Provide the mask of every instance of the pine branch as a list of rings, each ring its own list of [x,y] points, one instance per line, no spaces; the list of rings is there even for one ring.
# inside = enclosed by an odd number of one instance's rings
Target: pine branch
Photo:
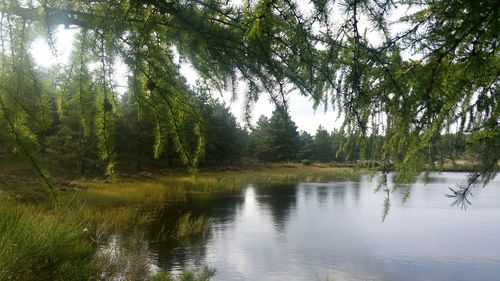
[[[50,177],[47,172],[43,170],[39,162],[24,142],[21,137],[17,130],[13,120],[9,116],[8,110],[0,95],[0,106],[4,114],[3,115],[9,126],[11,132],[14,136],[16,144],[20,147],[23,152],[27,157],[37,173],[42,179],[48,188],[53,200],[54,205],[57,209],[58,205],[58,201],[54,185],[51,182]]]
[[[496,171],[498,163],[500,159],[500,155],[498,155],[492,159],[490,163],[479,172],[474,172],[469,175],[466,183],[460,184],[455,188],[449,188],[452,194],[446,194],[447,198],[455,199],[449,206],[459,206],[462,210],[466,210],[472,203],[469,198],[473,196],[472,189],[474,189],[481,177],[489,173]]]

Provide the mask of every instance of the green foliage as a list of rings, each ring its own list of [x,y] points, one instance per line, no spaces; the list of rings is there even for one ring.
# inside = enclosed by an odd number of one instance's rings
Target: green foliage
[[[110,101],[106,97],[107,93],[103,93],[102,97],[98,97],[98,101],[97,105],[98,107],[97,114],[95,120],[95,125],[96,129],[98,154],[100,159],[107,164],[106,169],[106,175],[111,176],[115,176],[114,163],[115,158],[113,137],[114,131],[114,118],[112,115]]]
[[[208,165],[216,165],[226,163],[228,162],[232,164],[236,162],[246,155],[247,137],[246,131],[241,128],[227,106],[214,101],[210,101],[207,105],[204,111],[205,112],[206,142],[207,144],[205,152],[204,163]]]
[[[398,182],[412,182],[424,167],[432,166],[429,156],[441,135],[450,133],[451,127],[465,136],[467,149],[481,156],[475,170],[481,175],[472,179],[490,180],[497,171],[500,154],[496,139],[499,125],[499,78],[498,33],[500,26],[498,3],[494,0],[477,1],[459,0],[451,2],[426,0],[393,2],[389,0],[337,1],[314,1],[308,6],[299,1],[249,1],[239,4],[223,1],[106,1],[90,6],[86,1],[34,0],[30,1],[5,1],[0,4],[0,72],[1,130],[7,132],[8,144],[22,150],[49,187],[53,187],[37,153],[52,122],[64,115],[66,101],[77,93],[84,138],[96,137],[97,156],[106,167],[106,174],[114,175],[117,157],[117,126],[120,115],[117,90],[112,81],[113,64],[116,59],[122,59],[132,74],[128,92],[135,97],[140,110],[153,117],[151,148],[156,159],[167,151],[167,143],[184,165],[195,175],[201,163],[213,161],[205,152],[222,153],[223,149],[209,140],[211,132],[220,132],[221,124],[232,124],[231,117],[215,116],[207,123],[204,104],[197,99],[203,92],[230,90],[235,94],[239,84],[244,84],[247,118],[258,97],[264,95],[286,116],[289,92],[299,92],[312,100],[312,106],[334,107],[344,118],[341,133],[342,142],[335,142],[335,148],[327,147],[326,134],[317,135],[316,159],[335,152],[339,158],[368,160],[375,157],[396,165]],[[300,141],[293,124],[284,124],[273,114],[271,120],[261,120],[251,146],[258,158],[265,161],[279,161],[305,158],[297,145]],[[47,75],[34,66],[27,49],[34,40],[43,37],[54,47],[53,33],[61,25],[79,29],[69,69],[63,71],[65,75]],[[390,32],[389,16],[397,9],[414,8],[399,20],[407,26],[398,35]],[[179,70],[183,62],[189,62],[201,77],[200,84],[190,87]],[[380,42],[371,42],[359,22],[370,22],[372,34],[380,35]],[[274,143],[276,157],[267,156],[263,143]],[[286,142],[276,144],[267,131],[271,131]],[[219,156],[213,162],[232,161]],[[343,17],[336,14],[338,3]],[[245,135],[237,130],[227,134]],[[210,128],[209,124],[221,122]]]
[[[0,215],[2,219],[0,223],[0,280],[89,280],[97,271],[93,261],[94,250],[86,236],[83,225],[75,222],[79,220],[60,221],[52,217],[39,217],[34,210],[14,205],[10,203],[2,202],[0,209]]]
[[[312,153],[312,159],[322,162],[328,162],[334,156],[333,147],[331,144],[330,135],[324,128],[320,126],[317,130],[314,137]]]
[[[253,154],[255,157],[262,161],[272,162],[294,160],[297,158],[297,153],[299,150],[300,140],[296,125],[291,119],[288,113],[281,110],[275,110],[269,120],[265,116],[261,116],[257,123],[257,127],[253,130],[250,137],[252,142]]]
[[[301,164],[305,166],[310,166],[311,165],[311,161],[307,159],[305,159],[301,161]]]
[[[205,216],[192,217],[191,213],[187,213],[178,219],[176,227],[175,236],[178,238],[182,238],[187,236],[201,233],[206,231],[210,228],[211,224],[211,219]]]

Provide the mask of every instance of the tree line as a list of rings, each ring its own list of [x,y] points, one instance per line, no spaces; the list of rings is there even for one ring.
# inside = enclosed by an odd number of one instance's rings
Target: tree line
[[[208,157],[203,155],[209,148],[209,127],[204,125],[204,109],[196,100],[179,69],[186,60],[199,74],[202,81],[193,92],[202,93],[205,87],[214,90],[232,90],[235,95],[239,83],[247,89],[243,96],[248,112],[260,97],[267,96],[280,111],[286,111],[289,92],[296,91],[311,99],[313,107],[325,106],[343,113],[342,133],[364,141],[351,141],[367,148],[367,140],[374,131],[384,136],[381,151],[384,165],[394,164],[397,174],[396,181],[408,183],[416,180],[442,134],[450,134],[454,128],[465,137],[466,146],[480,154],[472,175],[454,194],[463,202],[478,181],[488,182],[497,174],[500,155],[499,45],[500,10],[498,1],[370,0],[256,0],[242,1],[185,0],[181,1],[124,0],[94,2],[57,0],[14,0],[0,2],[0,127],[10,146],[24,154],[51,189],[49,173],[38,160],[37,152],[43,150],[45,136],[59,117],[52,116],[54,106],[63,108],[73,97],[80,109],[81,134],[89,138],[97,156],[105,165],[106,174],[113,176],[119,156],[118,129],[120,120],[119,95],[113,82],[112,65],[119,58],[131,71],[130,89],[140,106],[139,115],[152,119],[154,156],[159,158],[169,142],[184,165],[193,173]],[[28,47],[36,39],[43,38],[56,50],[55,35],[60,27],[77,29],[70,65],[61,72],[49,77],[39,76]],[[396,21],[404,28],[399,32],[391,32],[394,25],[391,16],[402,10],[407,12]],[[378,43],[369,39],[368,34],[378,36]],[[59,102],[50,102],[55,94]],[[282,152],[279,157],[291,157]],[[287,142],[281,149],[293,144]]]
[[[341,129],[336,129],[330,132],[320,125],[314,135],[298,129],[288,112],[278,109],[274,110],[270,118],[262,115],[254,126],[242,126],[231,112],[230,107],[205,92],[196,93],[192,91],[192,100],[199,110],[204,138],[199,166],[206,168],[250,165],[258,163],[281,162],[300,162],[307,165],[312,162],[327,163],[334,165],[380,165],[383,158],[381,153],[384,142],[384,136],[377,134],[366,136],[349,134]],[[175,138],[159,125],[157,112],[143,104],[152,101],[140,100],[132,91],[127,91],[110,105],[116,116],[112,136],[114,161],[119,172],[131,173],[159,169],[179,168],[184,167],[182,151],[178,150]],[[51,125],[35,132],[40,144],[38,153],[51,168],[60,171],[66,175],[99,175],[106,172],[106,164],[97,154],[98,136],[93,132],[97,122],[88,122],[89,128],[85,128],[81,118],[80,98],[76,92],[67,92],[64,99],[53,95],[49,100],[50,115],[53,121]],[[471,149],[466,150],[466,136],[462,134],[443,134],[436,138],[428,154],[428,163],[433,164],[459,160],[478,161],[478,151]],[[188,117],[176,125],[183,142],[184,150],[193,151],[197,149],[199,139],[193,131],[193,121]],[[0,141],[3,154],[16,154],[20,152],[15,149],[6,149],[8,139],[0,137]],[[97,114],[91,105],[87,108],[89,116]]]

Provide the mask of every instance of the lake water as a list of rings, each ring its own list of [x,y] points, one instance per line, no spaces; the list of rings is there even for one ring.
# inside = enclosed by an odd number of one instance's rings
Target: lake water
[[[166,210],[157,224],[151,226],[148,232],[146,251],[151,262],[164,269],[175,271],[185,267],[200,268],[206,265],[215,267],[217,271],[215,280],[328,280],[455,280],[500,280],[500,181],[498,177],[483,188],[475,188],[472,205],[465,211],[449,206],[452,200],[444,196],[449,188],[465,180],[466,173],[443,173],[433,176],[428,184],[416,183],[407,202],[402,204],[404,190],[393,193],[390,198],[391,206],[388,216],[382,222],[384,192],[373,193],[377,183],[376,179],[362,177],[355,181],[322,183],[302,183],[294,185],[270,185],[266,186],[250,185],[241,192],[185,207],[195,214],[205,214],[213,219],[211,230],[207,233],[186,239],[162,238],[161,234],[169,223],[170,210]]]

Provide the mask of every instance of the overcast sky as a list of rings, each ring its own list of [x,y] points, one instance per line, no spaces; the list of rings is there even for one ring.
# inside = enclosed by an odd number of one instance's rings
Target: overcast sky
[[[314,112],[311,101],[307,98],[296,93],[292,93],[289,97],[289,109],[293,120],[299,129],[314,134],[317,128],[321,125],[330,131],[339,127],[342,121],[337,118],[337,114],[330,109],[325,113],[324,107],[320,107]],[[34,41],[31,46],[31,52],[37,64],[41,67],[46,68],[60,64],[68,64],[71,53],[73,39],[78,29],[69,29],[59,28],[56,34],[57,55],[55,56],[45,40],[41,38]],[[224,100],[240,123],[244,125],[244,109],[243,98],[241,95],[235,101],[231,102],[229,93],[223,93],[222,98],[218,92],[214,92],[217,97]],[[253,125],[257,121],[260,115],[265,115],[269,117],[274,109],[274,105],[269,101],[268,97],[263,95],[252,109]],[[115,84],[117,85],[126,86],[127,78],[127,68],[117,63],[114,68]],[[184,65],[181,69],[181,73],[186,77],[188,83],[194,85],[198,77],[195,70],[188,65]]]
[[[342,119],[337,118],[339,112],[334,112],[330,107],[325,113],[323,105],[319,107],[315,112],[312,107],[312,103],[309,98],[303,96],[297,93],[291,93],[289,96],[289,110],[293,121],[295,122],[299,129],[314,134],[317,128],[321,125],[329,131],[341,127]],[[37,64],[42,67],[47,68],[59,64],[68,64],[72,48],[72,43],[75,35],[78,31],[76,28],[72,29],[65,29],[61,27],[57,29],[56,36],[57,55],[55,56],[44,39],[38,39],[33,42],[31,46],[31,52]],[[275,107],[266,96],[262,96],[252,110],[253,124],[257,121],[260,115],[270,116]],[[222,98],[231,109],[236,118],[243,124],[244,114],[243,97],[241,92],[236,101],[230,102],[230,95],[226,93]],[[127,86],[127,68],[122,64],[117,63],[114,68],[115,85]],[[188,82],[193,85],[198,77],[195,70],[188,65],[184,65],[181,69],[181,73],[185,76]],[[368,32],[367,36],[371,43],[375,43],[380,41],[380,36],[375,32]],[[408,11],[400,8],[393,13],[391,20],[396,20]],[[392,25],[392,33],[400,32],[405,28],[399,24]],[[217,91],[216,96],[221,98]],[[122,87],[118,89],[126,90]]]

